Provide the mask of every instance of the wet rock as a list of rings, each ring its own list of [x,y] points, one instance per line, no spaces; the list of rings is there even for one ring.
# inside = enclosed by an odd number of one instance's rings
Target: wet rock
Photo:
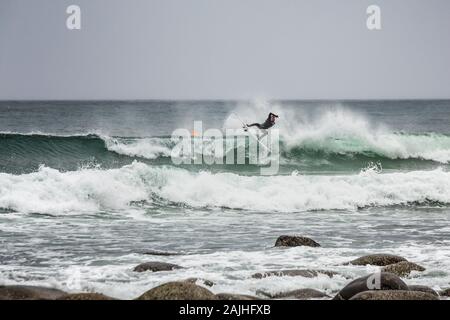
[[[285,292],[281,292],[273,294],[258,290],[257,293],[258,294],[265,296],[272,299],[281,299],[285,298],[298,299],[304,300],[308,299],[321,298],[329,297],[329,296],[322,292],[314,289],[307,288],[305,289],[299,289]]]
[[[195,278],[195,277],[193,278],[189,278],[183,281],[185,281],[193,284],[197,284],[197,282],[198,282],[206,286],[211,287],[215,284],[214,282],[209,280],[200,278]]]
[[[117,299],[98,293],[76,293],[74,294],[67,294],[57,299],[59,300],[115,300]]]
[[[301,236],[295,236],[281,235],[276,241],[275,246],[284,246],[289,247],[302,246],[319,247],[321,246],[317,242],[310,238]]]
[[[347,265],[362,265],[362,266],[366,265],[385,266],[398,263],[404,261],[408,261],[404,258],[399,256],[388,254],[371,254],[373,255],[368,255],[358,258],[347,263],[344,264]]]
[[[408,275],[413,271],[425,271],[425,268],[421,266],[411,262],[406,261],[402,261],[397,263],[388,265],[382,268],[383,273],[384,272],[388,272],[393,273],[401,277],[403,277]]]
[[[16,285],[12,286],[0,286],[0,300],[55,300],[67,294],[67,293],[57,289],[44,287],[32,286],[25,286]]]
[[[446,288],[446,289],[441,290],[439,293],[440,296],[449,297],[450,297],[450,288]]]
[[[409,290],[408,286],[397,275],[390,273],[385,272],[381,272],[368,275],[354,280],[348,284],[342,289],[338,293],[332,300],[347,300],[359,293],[366,291],[373,290],[373,287],[379,286],[380,290]]]
[[[336,272],[324,270],[310,270],[295,269],[291,270],[285,270],[267,271],[260,273],[256,273],[252,275],[252,278],[259,279],[260,279],[272,276],[300,276],[308,278],[311,278],[319,276],[321,274],[328,275],[326,276],[332,277],[337,274]]]
[[[260,298],[249,295],[234,294],[226,293],[218,293],[220,294],[216,294],[217,299],[220,300],[261,300]]]
[[[136,300],[216,300],[218,299],[212,292],[205,288],[194,284],[183,281],[179,281],[175,282],[169,282],[156,287],[151,289],[140,296]]]
[[[136,272],[141,272],[150,271],[154,272],[163,271],[168,271],[183,268],[179,266],[174,264],[162,262],[147,262],[139,265],[134,268],[135,273]]]
[[[430,293],[418,291],[392,290],[377,290],[375,291],[367,291],[359,293],[354,296],[349,299],[351,300],[439,300],[439,298]]]
[[[170,252],[154,250],[147,250],[140,253],[147,255],[164,256],[170,256],[181,255],[181,253],[174,252]]]
[[[435,296],[439,296],[439,294],[433,289],[427,286],[419,285],[410,285],[408,286],[410,291],[417,291],[429,293]]]

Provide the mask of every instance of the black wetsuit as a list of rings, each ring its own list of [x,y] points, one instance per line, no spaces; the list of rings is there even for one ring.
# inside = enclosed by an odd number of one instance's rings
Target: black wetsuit
[[[268,129],[272,127],[275,123],[275,118],[278,118],[278,116],[272,113],[269,113],[269,115],[265,122],[261,124],[259,123],[254,123],[246,126],[249,127],[255,126],[260,129]]]

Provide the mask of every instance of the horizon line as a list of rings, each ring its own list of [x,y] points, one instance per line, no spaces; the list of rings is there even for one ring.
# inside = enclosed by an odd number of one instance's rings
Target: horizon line
[[[294,102],[301,101],[305,102],[342,101],[450,101],[450,97],[445,98],[369,98],[365,99],[361,98],[289,98],[285,99],[281,98],[207,98],[190,98],[186,99],[176,98],[172,99],[164,98],[139,98],[135,99],[131,98],[122,98],[118,99],[112,98],[101,99],[97,98],[89,99],[28,99],[30,98],[22,99],[0,99],[0,102],[89,102],[112,101],[125,101],[148,102],[224,102],[247,101],[261,100],[284,102]]]

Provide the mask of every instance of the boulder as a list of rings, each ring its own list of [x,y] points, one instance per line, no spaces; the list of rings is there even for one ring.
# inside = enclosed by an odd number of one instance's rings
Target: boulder
[[[385,272],[381,272],[368,275],[354,280],[348,284],[342,289],[338,293],[332,300],[347,300],[359,293],[366,291],[373,290],[373,286],[379,285],[379,290],[409,290],[408,286],[397,275],[390,273]]]
[[[366,265],[385,266],[398,263],[398,262],[407,261],[405,258],[399,256],[388,254],[371,254],[373,255],[368,255],[358,258],[347,263],[344,264],[347,265],[362,265],[362,266]]]
[[[170,256],[181,255],[181,253],[173,252],[162,251],[154,250],[148,250],[141,253],[147,255],[164,256]]]
[[[67,294],[67,293],[57,289],[44,287],[32,286],[28,286],[15,285],[11,286],[0,286],[0,300],[55,300]]]
[[[283,246],[288,247],[303,246],[316,247],[320,247],[320,244],[315,241],[314,240],[307,237],[299,236],[295,236],[281,235],[276,241],[275,246]]]
[[[369,291],[361,292],[350,298],[350,300],[439,300],[439,298],[430,293],[418,291],[392,290],[377,290],[373,291]]]
[[[308,278],[311,278],[319,276],[321,274],[328,275],[326,276],[332,277],[337,274],[336,272],[324,270],[308,270],[298,269],[294,269],[292,270],[285,270],[267,271],[260,273],[256,273],[252,275],[252,278],[259,279],[260,279],[272,276],[300,276]]]
[[[439,294],[433,289],[427,286],[419,285],[410,285],[408,286],[410,291],[417,291],[429,293],[435,296],[439,296]]]
[[[329,296],[322,292],[314,289],[307,288],[305,289],[300,289],[284,292],[275,293],[275,294],[268,293],[264,291],[258,290],[257,293],[258,294],[265,296],[272,299],[280,299],[287,298],[304,300],[308,299],[329,297]]]
[[[411,262],[406,261],[402,261],[397,263],[388,265],[382,268],[383,273],[384,272],[389,272],[397,275],[401,277],[404,277],[408,275],[413,271],[425,271],[425,268],[421,266]]]
[[[150,271],[154,272],[163,271],[168,271],[183,268],[179,266],[174,264],[162,262],[147,262],[139,265],[134,268],[135,273],[136,272],[141,272]]]
[[[212,292],[205,288],[194,284],[183,281],[178,281],[174,282],[169,282],[156,287],[151,289],[140,296],[136,300],[216,300],[218,299]]]
[[[234,294],[226,293],[218,293],[220,294],[216,294],[217,299],[220,300],[261,300],[260,298],[249,295]]]
[[[197,282],[198,282],[206,286],[211,287],[215,284],[214,282],[206,279],[198,278],[192,277],[194,278],[189,278],[183,281],[185,281],[193,284],[197,284]]]
[[[446,288],[446,289],[441,290],[439,293],[440,296],[449,297],[450,297],[450,288]]]
[[[76,293],[74,294],[67,294],[57,299],[59,300],[117,300],[113,298],[99,293]]]

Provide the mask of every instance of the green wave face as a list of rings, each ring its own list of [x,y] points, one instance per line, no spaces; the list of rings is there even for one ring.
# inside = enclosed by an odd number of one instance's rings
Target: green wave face
[[[366,167],[373,164],[388,170],[410,170],[431,169],[441,166],[448,166],[450,159],[450,137],[446,135],[430,134],[417,135],[396,133],[377,136],[376,138],[343,134],[331,136],[283,137],[280,144],[280,155],[281,173],[290,173],[295,170],[306,172],[357,172]],[[64,171],[71,171],[86,167],[117,168],[128,164],[137,159],[148,164],[157,165],[173,165],[170,156],[175,143],[168,137],[132,138],[99,136],[94,134],[88,135],[59,136],[36,134],[31,135],[3,133],[0,137],[0,171],[17,174],[34,172],[42,165]],[[248,157],[246,165],[221,165],[217,164],[185,165],[184,167],[194,170],[205,169],[246,173],[257,173],[260,168],[256,165],[250,165]],[[206,150],[204,154],[191,156],[210,156]],[[226,152],[236,152],[235,148]]]
[[[61,170],[76,170],[81,166],[87,166],[99,164],[106,166],[113,166],[128,162],[125,156],[109,152],[105,147],[104,141],[95,135],[77,136],[66,136],[31,135],[9,134],[0,134],[0,171],[15,174],[34,172],[42,165]]]

